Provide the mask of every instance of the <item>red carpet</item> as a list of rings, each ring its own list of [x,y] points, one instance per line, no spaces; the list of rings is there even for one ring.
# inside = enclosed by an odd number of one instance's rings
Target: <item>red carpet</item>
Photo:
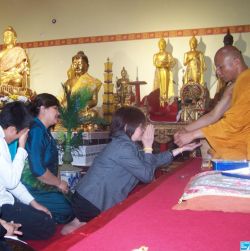
[[[62,238],[67,238],[60,234],[61,228],[62,230],[63,225],[58,225],[57,228],[57,230],[55,234],[52,238],[48,240],[38,241],[27,241],[29,244],[30,245],[37,251],[43,250],[51,244],[55,243],[57,241]],[[112,208],[111,215],[109,211],[105,212],[104,215],[109,215],[104,217],[102,216],[98,218],[104,218],[104,219],[101,224],[100,227],[106,222],[107,222],[112,218],[114,214]],[[130,195],[136,193],[146,186],[146,184],[139,183],[131,193]],[[163,173],[161,170],[157,170],[156,175],[155,173],[156,178],[160,177]],[[114,209],[115,215],[122,209]],[[94,227],[93,231],[94,231],[98,228],[97,227],[95,224]],[[79,237],[78,235],[77,240],[79,240]],[[83,238],[81,237],[80,237],[81,240]],[[70,244],[72,241],[71,239]],[[58,251],[61,250],[60,248]],[[90,224],[89,222],[88,226]],[[91,226],[90,229],[92,229]],[[92,232],[92,230],[89,231]]]
[[[107,211],[71,235],[61,238],[42,250],[47,251],[57,250],[84,251],[127,251],[144,246],[149,247],[149,251],[172,251],[176,250],[187,251],[215,251],[219,250],[228,251],[235,251],[240,249],[240,241],[250,241],[250,218],[248,214],[234,213],[212,212],[176,211],[171,209],[177,202],[181,195],[185,186],[190,178],[192,176],[199,171],[201,162],[198,158],[185,164],[184,168],[180,169],[170,176],[165,175],[156,180],[156,181],[130,196],[125,202]]]

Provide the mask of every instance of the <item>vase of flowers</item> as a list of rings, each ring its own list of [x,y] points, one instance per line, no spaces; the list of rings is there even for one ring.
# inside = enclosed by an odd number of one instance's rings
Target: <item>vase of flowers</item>
[[[66,135],[64,132],[64,139],[62,140],[60,145],[63,146],[63,155],[62,160],[64,164],[68,165],[72,163],[73,159],[71,152],[72,148],[77,148],[82,142],[81,137],[83,132],[79,131],[74,135],[73,131],[80,127],[81,123],[81,115],[80,117],[81,112],[86,106],[88,101],[91,99],[92,95],[89,89],[84,87],[80,89],[76,92],[72,93],[70,89],[66,84],[62,84],[63,89],[64,93],[65,101],[60,108],[60,112],[61,122],[62,126],[66,129]]]

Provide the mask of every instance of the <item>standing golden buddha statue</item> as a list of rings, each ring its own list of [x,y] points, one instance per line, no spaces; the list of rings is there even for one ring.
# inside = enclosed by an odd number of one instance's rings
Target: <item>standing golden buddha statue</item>
[[[181,114],[180,116],[181,120],[187,122],[196,120],[205,113],[206,113],[208,108],[209,92],[206,86],[205,87],[204,74],[206,67],[204,58],[204,54],[200,51],[197,50],[197,40],[194,35],[189,41],[190,50],[184,54],[184,66],[186,66],[186,70],[183,77],[183,85],[180,91],[181,101]]]
[[[154,85],[154,90],[158,89],[159,87],[160,91],[160,105],[163,106],[169,101],[169,98],[174,96],[173,76],[172,75],[171,69],[175,66],[176,62],[172,55],[166,51],[166,42],[164,38],[161,38],[158,43],[159,48],[159,52],[154,55],[153,58],[153,62],[156,68],[155,74]]]
[[[91,91],[92,95],[92,99],[88,102],[84,112],[81,114],[84,116],[94,117],[97,115],[97,111],[93,110],[92,108],[96,106],[98,102],[98,93],[102,84],[101,81],[93,77],[89,74],[87,72],[89,67],[89,63],[88,58],[84,53],[83,51],[79,51],[76,55],[72,57],[72,63],[67,73],[68,77],[66,84],[71,91],[73,93],[84,87],[88,88]]]
[[[206,69],[206,67],[203,53],[197,50],[197,40],[194,35],[190,40],[189,43],[190,47],[190,51],[186,52],[184,55],[184,66],[186,66],[186,70],[183,78],[183,82],[184,84],[191,83],[196,83],[200,84],[204,86],[205,82],[204,81],[204,73]]]
[[[4,49],[0,53],[0,94],[5,95],[22,95],[28,97],[32,96],[32,92],[29,88],[30,66],[28,57],[25,50],[17,45],[16,47],[17,36],[16,32],[13,28],[9,26],[4,30],[3,35]]]

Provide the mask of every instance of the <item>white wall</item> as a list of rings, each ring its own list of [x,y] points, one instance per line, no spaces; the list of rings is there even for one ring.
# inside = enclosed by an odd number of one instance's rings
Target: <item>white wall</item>
[[[163,0],[129,0],[125,1],[115,0],[98,1],[82,0],[0,0],[1,7],[0,12],[0,30],[4,30],[7,25],[11,25],[16,29],[19,42],[37,41],[54,39],[139,32],[160,31],[179,29],[200,28],[250,24],[249,19],[250,0],[235,0],[219,1],[211,0],[206,2],[193,0],[185,1]],[[120,77],[120,72],[123,66],[127,69],[129,76],[132,81],[136,79],[136,70],[138,66],[139,79],[149,83],[141,88],[142,97],[152,90],[154,67],[152,61],[153,54],[158,51],[157,39],[143,40],[73,45],[27,49],[31,62],[31,86],[37,93],[48,92],[57,95],[61,92],[61,83],[65,81],[67,77],[66,73],[71,61],[71,57],[82,49],[88,57],[90,64],[89,73],[103,81],[104,63],[108,56],[113,63],[114,81],[116,76]],[[199,42],[199,48],[205,55],[208,68],[206,74],[206,81],[213,97],[216,86],[214,74],[212,70],[213,57],[217,49],[221,47],[224,35],[196,36]],[[176,37],[169,39],[168,49],[178,61],[178,65],[174,69],[174,80],[181,86],[184,53],[189,50],[188,42],[191,37]],[[249,66],[250,44],[250,33],[234,34],[235,45],[241,49]],[[102,89],[99,96],[99,106],[101,105]],[[54,24],[50,21],[54,18],[58,21]]]

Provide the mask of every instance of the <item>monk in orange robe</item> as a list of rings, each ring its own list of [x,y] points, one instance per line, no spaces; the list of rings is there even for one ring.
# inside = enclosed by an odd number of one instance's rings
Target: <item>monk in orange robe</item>
[[[218,50],[215,56],[215,63],[217,75],[227,83],[232,83],[233,86],[231,99],[227,107],[224,104],[224,108],[220,110],[220,116],[217,116],[214,120],[205,115],[203,119],[197,123],[195,130],[180,132],[175,136],[175,143],[180,146],[188,143],[196,139],[202,138],[206,138],[212,149],[213,158],[218,158],[232,160],[240,160],[245,159],[250,160],[250,70],[245,63],[240,51],[235,46],[225,46]],[[210,121],[210,126],[208,121]]]

